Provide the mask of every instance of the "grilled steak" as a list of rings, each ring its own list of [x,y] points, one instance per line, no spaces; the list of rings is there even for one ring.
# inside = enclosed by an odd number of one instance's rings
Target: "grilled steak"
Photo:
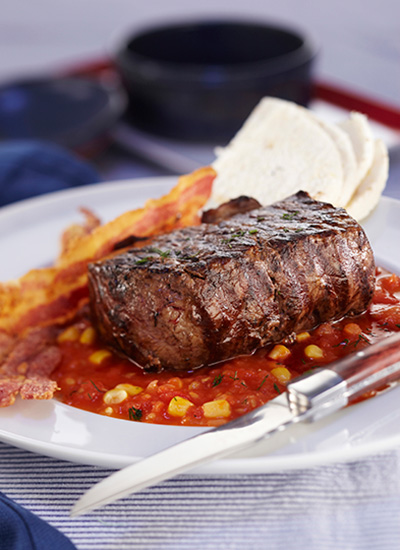
[[[260,207],[262,206],[256,199],[244,196],[239,197],[228,201],[220,205],[218,208],[205,211],[202,215],[201,221],[205,223],[217,223],[230,218],[239,213],[245,213]]]
[[[104,341],[118,350],[146,369],[163,369],[188,370],[243,354],[249,354],[261,346],[279,341],[295,332],[311,329],[322,322],[337,319],[346,314],[359,314],[367,308],[374,291],[374,262],[372,250],[360,225],[343,210],[311,199],[306,193],[300,192],[283,201],[242,214],[216,224],[204,224],[186,228],[155,238],[152,244],[139,249],[132,249],[89,266],[89,284],[93,316]]]

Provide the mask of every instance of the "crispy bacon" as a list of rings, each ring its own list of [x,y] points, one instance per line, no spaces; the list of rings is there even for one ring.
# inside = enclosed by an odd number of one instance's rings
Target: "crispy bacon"
[[[190,175],[183,176],[169,194],[159,199],[150,199],[144,207],[124,214],[104,225],[96,227],[89,233],[76,237],[58,258],[56,265],[48,268],[31,270],[17,281],[0,284],[0,328],[10,334],[14,331],[20,333],[29,326],[43,326],[68,320],[87,299],[87,279],[86,268],[88,262],[105,256],[112,251],[115,244],[132,235],[142,237],[168,232],[176,228],[199,223],[198,211],[208,199],[215,174],[211,168],[203,168]]]
[[[38,377],[36,376],[31,378],[26,379],[23,384],[19,391],[20,395],[22,399],[51,399],[57,389],[57,385],[55,381],[53,381],[46,377]]]
[[[56,389],[56,384],[49,379],[49,375],[57,366],[61,360],[61,352],[54,344],[56,332],[53,327],[30,329],[23,338],[18,338],[13,349],[1,366],[0,387],[0,406],[7,406],[14,403],[16,395],[20,392],[21,396],[26,399],[34,398],[39,399],[45,399],[53,387],[51,397]]]
[[[81,207],[79,211],[84,215],[85,219],[84,223],[80,224],[73,224],[64,231],[61,238],[61,251],[60,256],[65,256],[69,251],[77,246],[81,239],[87,235],[90,235],[95,229],[101,225],[100,219],[88,208]]]
[[[13,348],[15,340],[16,339],[6,333],[0,331],[0,364],[4,361]]]
[[[0,284],[0,407],[13,404],[18,393],[25,399],[47,399],[52,397],[57,388],[49,377],[61,358],[56,344],[54,328],[69,323],[88,302],[87,269],[88,262],[101,258],[111,253],[117,244],[128,240],[145,238],[168,232],[176,228],[200,223],[199,212],[209,198],[215,173],[213,169],[206,167],[179,178],[178,184],[165,196],[147,201],[144,207],[123,214],[107,224],[100,225],[96,216],[84,208],[85,221],[82,226],[70,226],[63,235],[61,252],[54,266],[30,271],[18,280]]]
[[[9,377],[0,377],[0,406],[4,407],[12,405],[15,401],[16,396],[19,392],[22,386],[25,379],[22,375],[21,376]]]

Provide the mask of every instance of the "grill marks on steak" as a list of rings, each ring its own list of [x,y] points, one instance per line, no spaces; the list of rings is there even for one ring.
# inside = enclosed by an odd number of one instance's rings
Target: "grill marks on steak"
[[[242,214],[216,224],[207,224],[181,229],[154,239],[151,246],[132,250],[89,266],[89,284],[93,317],[105,342],[147,369],[162,369],[188,370],[239,355],[252,353],[257,348],[283,339],[293,333],[311,329],[322,322],[339,318],[346,314],[358,314],[365,310],[372,298],[374,286],[374,262],[372,250],[360,225],[343,210],[311,199],[306,193],[300,192],[286,200]]]

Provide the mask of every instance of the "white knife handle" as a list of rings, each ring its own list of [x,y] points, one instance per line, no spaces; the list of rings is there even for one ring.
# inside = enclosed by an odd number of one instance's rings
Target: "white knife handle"
[[[308,374],[297,379],[288,385],[288,399],[291,410],[297,415],[309,411],[308,418],[312,420],[316,420],[341,408],[347,404],[355,401],[368,391],[382,389],[384,386],[400,379],[400,332],[377,342],[330,365],[326,368],[316,369]]]
[[[396,363],[400,360],[400,332],[381,340],[357,352],[346,357],[342,360],[332,365],[330,369],[346,381],[347,387],[347,394],[349,402],[353,402],[369,391],[382,389],[384,386],[400,379],[400,364]]]

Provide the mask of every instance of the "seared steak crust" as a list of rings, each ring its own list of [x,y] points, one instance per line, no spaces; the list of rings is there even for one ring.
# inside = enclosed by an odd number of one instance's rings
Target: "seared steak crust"
[[[279,341],[293,333],[311,329],[322,322],[339,318],[346,314],[358,314],[364,311],[372,299],[375,275],[373,253],[364,231],[344,210],[313,200],[303,191],[283,201],[238,215],[219,223],[186,228],[155,238],[150,246],[132,250],[89,265],[89,284],[93,317],[105,342],[112,346],[146,369],[163,369],[188,370],[237,356],[251,353],[261,346]]]
[[[234,215],[241,213],[245,213],[261,207],[261,204],[256,199],[245,196],[241,196],[222,204],[215,209],[210,209],[203,212],[201,220],[204,223],[217,223],[230,218]]]

